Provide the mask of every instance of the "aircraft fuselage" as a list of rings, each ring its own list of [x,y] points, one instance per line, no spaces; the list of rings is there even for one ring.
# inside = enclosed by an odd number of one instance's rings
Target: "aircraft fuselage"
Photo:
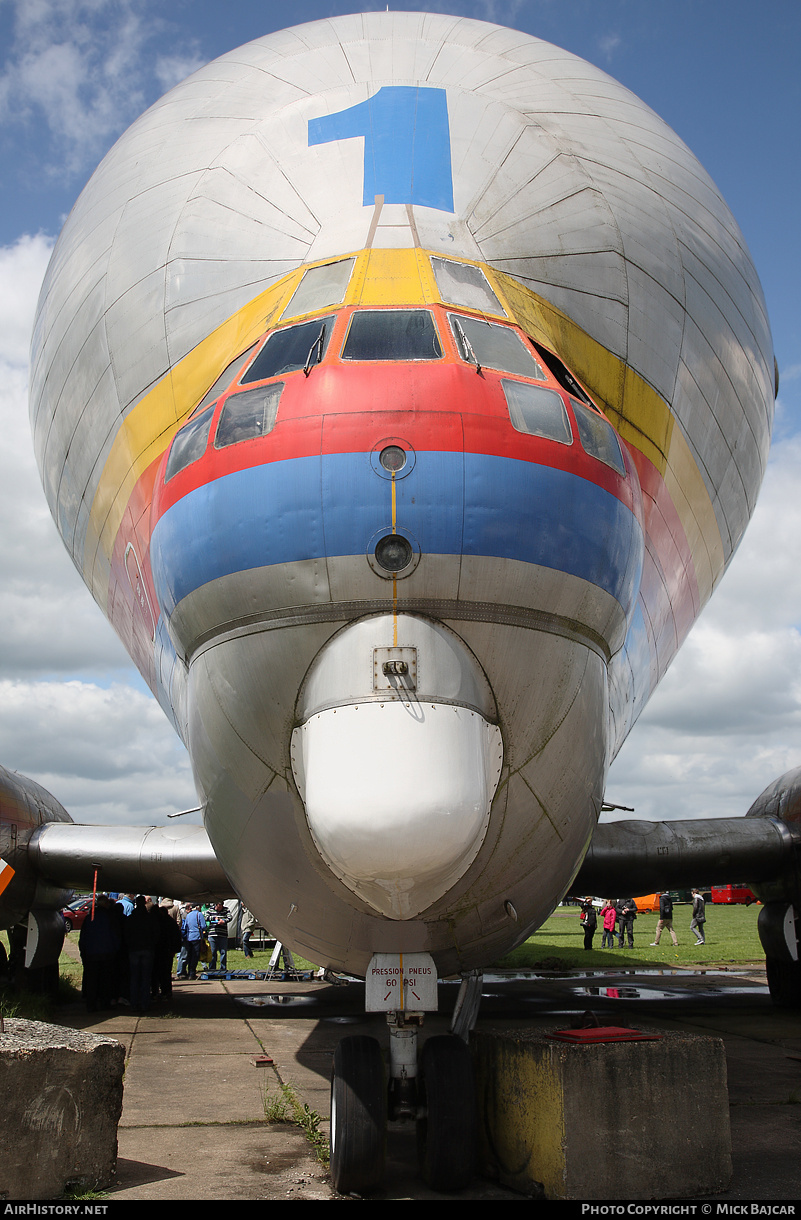
[[[367,14],[266,37],[202,70],[141,118],[105,159],[66,224],[45,283],[35,339],[31,400],[36,449],[52,509],[77,565],[188,748],[212,845],[234,888],[270,930],[317,962],[363,973],[373,953],[427,950],[442,973],[485,965],[542,922],[575,877],[598,818],[608,766],[716,584],[745,528],[765,465],[772,412],[772,350],[758,279],[728,209],[688,150],[647,108],[597,70],[522,34],[430,14]]]

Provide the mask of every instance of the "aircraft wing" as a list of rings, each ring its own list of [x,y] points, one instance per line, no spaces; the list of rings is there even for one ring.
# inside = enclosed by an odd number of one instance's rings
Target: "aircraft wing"
[[[597,826],[588,852],[571,888],[572,893],[592,894],[643,893],[742,880],[748,883],[774,882],[784,874],[792,875],[797,867],[796,861],[801,839],[801,832],[796,825],[768,817],[738,817],[740,818],[653,822],[641,820],[622,820]]]
[[[191,825],[159,827],[98,826],[51,822],[39,826],[30,837],[27,849],[28,863],[39,878],[62,886],[91,889],[96,879],[97,889],[137,893],[156,894],[197,901],[212,897],[235,896],[231,885],[217,860],[205,829]]]

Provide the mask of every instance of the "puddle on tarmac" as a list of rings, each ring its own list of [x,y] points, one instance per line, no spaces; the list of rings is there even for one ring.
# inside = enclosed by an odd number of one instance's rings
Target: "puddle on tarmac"
[[[287,1008],[296,1009],[318,1005],[318,997],[314,995],[305,996],[301,995],[271,994],[269,995],[238,995],[234,997],[236,1002],[248,1006],[270,1008]],[[357,1024],[364,1020],[364,1016],[336,1015],[320,1016],[319,1021],[338,1024]]]
[[[502,1000],[511,998],[503,990],[504,983],[532,983],[532,995],[521,994],[520,989],[515,989],[515,1001],[522,1004],[552,1002],[558,994],[564,1004],[566,992],[578,999],[589,997],[613,1000],[641,999],[646,1000],[685,999],[689,997],[753,995],[767,993],[767,983],[746,979],[725,971],[693,971],[657,968],[652,970],[598,971],[577,972],[521,970],[497,971],[485,974],[481,998]],[[319,1002],[316,995],[306,995],[273,993],[235,996],[236,1002],[255,1007],[277,1008],[282,1007],[296,1008],[314,1006]],[[321,1019],[343,1024],[358,1022],[359,1016],[327,1016]],[[440,981],[443,986],[459,987],[459,978]],[[348,976],[341,976],[354,983],[364,982]]]
[[[669,968],[656,968],[651,970],[600,971],[508,971],[487,973],[484,977],[483,998],[502,998],[504,992],[493,989],[505,983],[529,982],[537,987],[537,996],[516,995],[522,1003],[540,1001],[552,989],[563,995],[566,991],[578,997],[588,996],[615,999],[663,999],[708,996],[753,995],[768,991],[766,983],[746,979],[726,971],[691,971]],[[448,981],[458,986],[459,979]]]
[[[316,995],[293,995],[276,993],[265,995],[238,995],[234,997],[236,1002],[259,1007],[291,1007],[312,1006],[317,1003]]]

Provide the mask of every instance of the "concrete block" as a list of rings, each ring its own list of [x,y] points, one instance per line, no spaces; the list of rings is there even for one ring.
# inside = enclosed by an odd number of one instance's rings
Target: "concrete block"
[[[41,1200],[58,1198],[67,1190],[102,1189],[113,1182],[117,1153],[117,1130],[122,1108],[125,1051],[121,1044],[110,1038],[18,1018],[5,1018],[0,1044],[0,1199]]]
[[[692,1197],[724,1190],[732,1175],[729,1110],[724,1046],[721,1039],[667,1032],[657,1041],[635,1041],[574,1045],[549,1039],[545,1034],[561,1027],[548,1030],[474,1031],[470,1038],[476,1070],[483,1172],[511,1188],[550,1199],[624,1200]]]

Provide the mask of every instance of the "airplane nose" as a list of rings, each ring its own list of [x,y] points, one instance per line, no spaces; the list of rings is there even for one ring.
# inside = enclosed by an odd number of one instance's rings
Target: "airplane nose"
[[[311,834],[327,866],[349,889],[386,917],[402,919],[415,917],[450,889],[475,859],[486,834],[492,800],[500,777],[503,752],[491,691],[474,657],[458,637],[443,626],[410,616],[385,615],[355,623],[330,641],[315,660],[301,694],[301,723],[292,736],[292,765]]]

